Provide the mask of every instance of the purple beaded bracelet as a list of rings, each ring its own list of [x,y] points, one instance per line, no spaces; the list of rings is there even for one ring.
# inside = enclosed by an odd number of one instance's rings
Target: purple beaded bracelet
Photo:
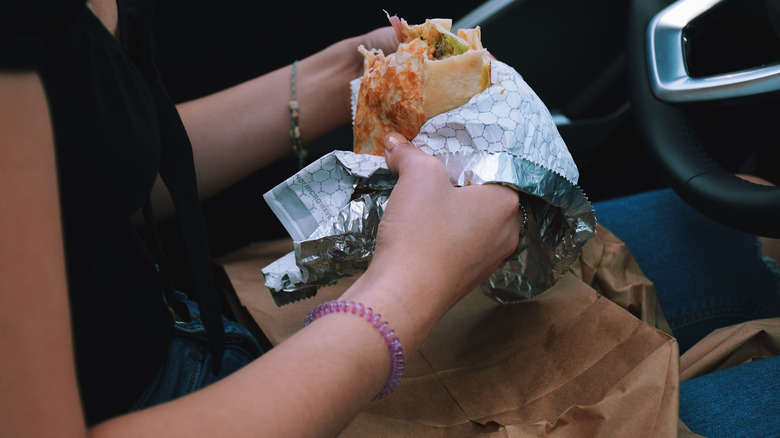
[[[384,338],[390,351],[392,359],[392,364],[390,374],[383,388],[373,399],[378,400],[390,395],[397,388],[400,383],[404,368],[404,358],[401,343],[397,337],[393,337],[394,331],[387,328],[388,322],[380,322],[380,314],[374,314],[372,309],[361,304],[350,301],[329,301],[316,306],[307,316],[303,326],[307,326],[313,321],[321,317],[329,314],[338,312],[345,313],[351,313],[365,319],[369,322],[377,329]]]

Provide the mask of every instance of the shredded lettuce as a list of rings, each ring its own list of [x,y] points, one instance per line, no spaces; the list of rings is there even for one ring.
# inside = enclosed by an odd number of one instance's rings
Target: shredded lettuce
[[[471,47],[459,38],[442,33],[439,39],[435,43],[436,49],[433,56],[438,59],[446,58],[446,57],[463,54]]]

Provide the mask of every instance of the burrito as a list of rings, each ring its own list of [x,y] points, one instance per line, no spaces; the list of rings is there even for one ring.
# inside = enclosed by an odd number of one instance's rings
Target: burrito
[[[400,44],[396,53],[385,56],[380,49],[367,49],[361,45],[358,50],[364,57],[364,68],[354,116],[354,152],[360,154],[384,155],[383,138],[387,132],[396,131],[411,139],[417,135],[421,127],[429,118],[456,108],[468,102],[470,98],[486,89],[490,84],[490,60],[487,50],[482,47],[480,28],[458,30],[457,35],[451,32],[452,19],[428,19],[422,24],[410,26],[402,18],[388,17],[397,34]]]
[[[294,251],[263,269],[265,282],[278,306],[314,296],[319,288],[364,271],[374,254],[376,232],[397,177],[387,168],[382,141],[388,130],[401,131],[416,147],[442,161],[453,186],[494,183],[506,185],[526,194],[530,225],[521,231],[517,250],[478,288],[499,303],[527,301],[549,289],[573,265],[586,241],[596,234],[595,213],[583,191],[577,185],[579,173],[548,109],[515,69],[489,56],[481,45],[479,28],[451,33],[451,20],[427,20],[424,24],[411,27],[396,17],[389,17],[402,42],[396,54],[385,56],[379,51],[360,49],[365,61],[364,74],[350,82],[355,139],[353,151],[336,150],[326,154],[263,196],[294,240]]]

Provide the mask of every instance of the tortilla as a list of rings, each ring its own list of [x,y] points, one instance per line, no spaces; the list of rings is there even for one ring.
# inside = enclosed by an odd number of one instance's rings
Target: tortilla
[[[428,19],[425,23],[410,27],[404,20],[389,16],[401,43],[396,53],[385,56],[381,50],[368,50],[362,45],[358,50],[364,55],[364,71],[358,95],[353,129],[354,139],[353,149],[355,153],[384,155],[383,138],[389,131],[397,131],[412,140],[419,132],[420,128],[429,118],[461,106],[490,85],[490,61],[487,51],[482,47],[480,29],[459,29],[457,36],[451,32],[452,21],[448,19]]]

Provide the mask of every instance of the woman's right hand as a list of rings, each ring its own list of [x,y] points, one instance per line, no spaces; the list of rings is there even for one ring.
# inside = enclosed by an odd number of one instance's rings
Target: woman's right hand
[[[380,224],[373,264],[383,267],[389,265],[403,265],[416,282],[428,285],[436,285],[452,294],[453,304],[487,278],[517,247],[523,214],[519,211],[518,192],[497,184],[475,185],[464,187],[453,187],[442,163],[411,144],[400,134],[392,133],[385,137],[387,162],[389,169],[400,177],[392,193],[386,211]]]
[[[399,176],[380,223],[374,255],[369,267],[343,298],[369,303],[391,321],[404,320],[399,336],[404,343],[414,348],[445,312],[487,278],[517,247],[522,219],[517,192],[504,186],[493,184],[453,187],[442,163],[413,146],[401,134],[391,133],[385,137],[387,167]]]

